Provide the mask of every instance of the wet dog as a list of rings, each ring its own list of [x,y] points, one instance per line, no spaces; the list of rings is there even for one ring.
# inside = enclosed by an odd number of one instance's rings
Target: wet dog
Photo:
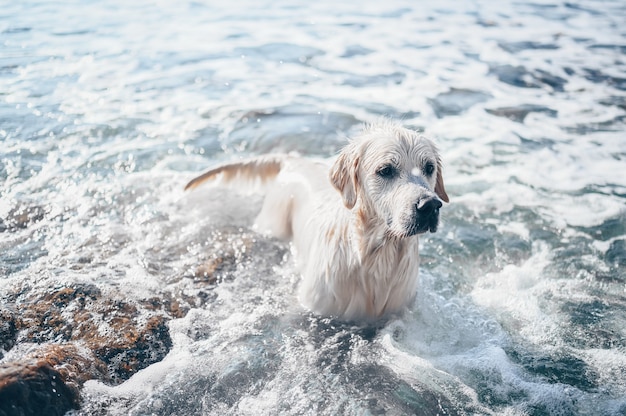
[[[268,184],[263,206],[255,224],[259,231],[268,232],[278,237],[292,240],[297,264],[302,274],[299,295],[301,303],[315,313],[345,320],[370,320],[401,311],[413,301],[417,288],[419,260],[418,251],[418,234],[437,231],[441,202],[449,202],[443,181],[441,160],[434,142],[387,119],[364,127],[359,136],[349,142],[330,167],[323,162],[287,155],[268,155],[217,166],[189,182],[185,189],[194,188],[204,181],[220,179],[225,183],[243,184],[254,180]]]

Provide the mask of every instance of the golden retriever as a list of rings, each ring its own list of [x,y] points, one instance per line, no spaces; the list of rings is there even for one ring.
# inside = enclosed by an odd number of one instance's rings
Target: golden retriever
[[[206,180],[219,179],[227,183],[259,181],[268,185],[263,205],[255,224],[259,231],[268,232],[278,237],[292,240],[296,262],[302,274],[299,296],[302,305],[316,313],[344,320],[370,320],[402,311],[413,301],[417,288],[419,259],[418,252],[418,234],[437,230],[442,202],[449,202],[443,182],[441,160],[436,147],[431,140],[390,120],[382,120],[366,126],[358,137],[348,143],[330,167],[323,162],[289,155],[268,155],[217,166],[189,182],[185,189],[193,188]]]

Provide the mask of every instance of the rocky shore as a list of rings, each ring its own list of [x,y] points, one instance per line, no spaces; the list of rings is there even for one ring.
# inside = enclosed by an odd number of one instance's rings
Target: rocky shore
[[[157,296],[142,299],[131,295],[105,279],[97,283],[54,284],[54,279],[35,288],[30,283],[16,283],[7,293],[3,293],[0,305],[0,416],[35,415],[62,415],[71,410],[80,408],[82,385],[89,380],[97,380],[109,385],[119,385],[140,370],[163,359],[173,347],[167,321],[184,317],[191,308],[203,306],[212,299],[211,290],[220,281],[231,278],[237,264],[248,256],[244,253],[256,243],[251,239],[242,239],[238,248],[224,242],[230,236],[228,230],[222,230],[213,236],[214,253],[202,256],[198,266],[172,279]],[[36,206],[12,210],[0,223],[0,233],[14,233],[32,226],[46,216],[45,210]]]
[[[0,415],[57,415],[79,406],[81,386],[88,380],[95,379],[110,384],[119,384],[143,368],[162,359],[168,352],[172,345],[167,325],[168,320],[181,313],[174,305],[151,299],[141,302],[125,299],[121,293],[111,293],[92,285],[78,285],[51,289],[46,295],[31,292],[11,294],[1,310],[2,323],[0,329],[2,348],[8,356],[0,366]],[[139,311],[149,310],[148,315]]]

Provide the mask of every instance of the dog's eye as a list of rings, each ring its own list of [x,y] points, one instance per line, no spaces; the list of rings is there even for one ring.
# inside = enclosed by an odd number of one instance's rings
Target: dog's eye
[[[377,175],[383,178],[388,179],[392,178],[396,175],[396,170],[393,166],[389,165],[384,165],[377,171]]]
[[[435,167],[433,163],[429,162],[424,166],[424,173],[426,176],[430,176],[434,173],[435,169]]]

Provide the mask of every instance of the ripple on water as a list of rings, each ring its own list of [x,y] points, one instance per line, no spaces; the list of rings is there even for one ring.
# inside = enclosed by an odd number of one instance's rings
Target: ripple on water
[[[446,116],[461,114],[473,106],[480,103],[488,101],[492,96],[486,92],[453,88],[448,91],[439,94],[434,98],[428,100],[438,118]]]
[[[289,106],[257,111],[249,111],[239,117],[228,137],[221,141],[227,147],[254,153],[286,152],[295,151],[307,154],[327,156],[336,153],[345,142],[344,134],[360,122],[354,116],[344,113],[324,110],[320,110],[314,107]]]

